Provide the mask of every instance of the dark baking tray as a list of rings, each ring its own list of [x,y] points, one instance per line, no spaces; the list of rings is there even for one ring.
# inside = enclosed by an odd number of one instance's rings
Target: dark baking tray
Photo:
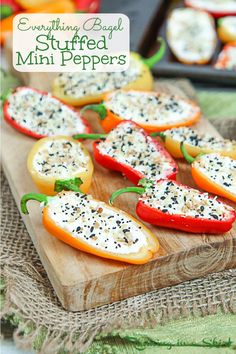
[[[161,61],[154,66],[153,71],[155,76],[170,77],[184,77],[192,79],[196,81],[228,85],[236,87],[236,72],[232,70],[220,70],[212,68],[214,63],[215,63],[219,53],[222,48],[222,43],[218,41],[215,52],[210,62],[206,65],[192,65],[180,64],[174,56],[167,45],[166,53]],[[184,7],[184,2],[177,0],[159,0],[154,15],[150,21],[142,37],[138,47],[138,52],[143,56],[147,57],[153,54],[158,49],[158,45],[155,39],[159,36],[163,37],[166,41],[166,20],[171,10],[178,7]]]

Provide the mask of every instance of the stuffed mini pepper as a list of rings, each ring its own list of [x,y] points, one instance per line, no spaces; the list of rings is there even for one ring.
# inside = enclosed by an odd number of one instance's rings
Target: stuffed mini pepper
[[[191,164],[191,170],[193,178],[196,184],[202,189],[206,191],[229,199],[236,202],[236,161],[228,157],[213,153],[211,154],[201,154],[194,158],[188,154],[183,143],[181,143],[181,150],[183,155],[187,162]]]
[[[53,91],[54,95],[63,101],[74,106],[81,106],[87,104],[100,102],[102,99],[104,94],[113,90],[122,88],[129,89],[150,91],[153,87],[153,78],[150,70],[154,65],[157,62],[161,59],[165,51],[165,45],[164,41],[161,41],[161,46],[158,52],[151,57],[146,59],[141,57],[138,53],[131,53],[130,60],[130,65],[127,71],[119,72],[96,72],[60,73],[53,82]]]
[[[127,192],[136,193],[140,195],[136,208],[136,212],[140,219],[151,224],[164,227],[181,230],[192,233],[209,233],[214,234],[228,232],[232,227],[232,225],[236,218],[236,214],[233,208],[215,198],[213,198],[206,193],[202,193],[197,190],[181,184],[175,181],[163,180],[156,183],[145,179],[140,181],[141,187],[127,187],[114,192],[110,199],[111,205],[115,198],[122,194]]]
[[[71,136],[77,133],[87,133],[91,131],[91,129],[87,121],[83,118],[80,115],[74,108],[66,105],[49,93],[27,87],[18,87],[15,91],[6,98],[4,105],[4,117],[7,123],[17,130],[27,135],[38,139],[46,136],[65,135]]]
[[[103,96],[103,102],[96,105],[89,105],[84,107],[81,112],[81,116],[85,110],[92,110],[98,113],[102,127],[107,132],[108,132],[124,120],[131,120],[138,124],[148,132],[162,131],[173,127],[193,125],[201,116],[200,108],[193,102],[179,97],[178,96],[164,93],[138,91],[130,90],[117,90]]]
[[[93,145],[94,158],[102,166],[111,170],[115,170],[120,172],[136,185],[141,178],[146,177],[156,181],[163,178],[175,179],[178,171],[177,164],[163,147],[157,140],[146,134],[146,132],[135,123],[131,121],[126,121],[121,123],[108,134],[79,134],[73,137],[79,139],[99,139]]]
[[[186,7],[187,6],[192,7],[192,8],[205,11],[209,13],[216,18],[217,18],[230,15],[236,15],[236,4],[235,0],[185,0]]]
[[[232,42],[225,45],[219,55],[216,64],[213,66],[217,69],[224,70],[232,70],[236,71],[236,41],[234,42]]]
[[[211,58],[214,53],[217,41],[214,20],[211,15],[203,11],[200,11],[188,8],[177,8],[172,11],[167,21],[167,40],[171,50],[175,56],[181,63],[188,64],[206,64]]]
[[[154,135],[160,136],[164,143],[165,147],[172,156],[176,158],[180,158],[183,157],[180,147],[181,142],[184,142],[185,147],[187,151],[191,156],[195,157],[201,153],[218,153],[221,155],[230,157],[236,160],[236,141],[232,141],[219,137],[215,137],[208,134],[200,133],[190,128],[184,127],[180,128],[175,128],[168,130],[164,132],[153,134]]]
[[[136,264],[142,264],[148,262],[157,251],[159,247],[159,243],[156,237],[143,225],[138,221],[123,211],[110,206],[103,202],[96,200],[92,196],[83,194],[79,191],[63,191],[53,197],[49,197],[43,194],[30,193],[23,196],[21,202],[21,209],[24,214],[28,214],[27,203],[30,200],[35,200],[44,204],[43,211],[43,222],[44,226],[48,232],[60,240],[73,247],[82,251],[93,254],[100,257]],[[64,181],[57,183],[56,188],[57,191],[64,189]]]
[[[79,142],[70,137],[64,136],[58,136],[54,137],[49,137],[41,139],[34,144],[28,156],[27,166],[33,180],[40,191],[48,195],[53,195],[56,193],[54,189],[55,181],[59,179],[72,179],[76,177],[80,178],[84,182],[81,186],[81,191],[85,193],[88,192],[91,183],[93,172],[93,164],[90,155],[84,146]]]

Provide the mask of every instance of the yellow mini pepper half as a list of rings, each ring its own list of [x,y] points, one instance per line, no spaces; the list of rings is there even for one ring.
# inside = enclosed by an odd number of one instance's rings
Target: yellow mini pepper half
[[[159,136],[163,141],[165,147],[172,156],[176,158],[183,158],[180,145],[183,141],[187,152],[193,157],[195,157],[201,153],[218,153],[223,156],[227,156],[233,158],[231,159],[236,159],[236,141],[213,136],[208,134],[200,133],[188,127],[181,127],[167,130],[164,132],[160,132],[152,133],[152,136]]]
[[[161,45],[157,52],[151,58],[143,58],[137,53],[131,51],[130,64],[129,69],[123,72],[107,73],[92,72],[64,73],[59,74],[55,79],[53,83],[52,90],[54,95],[66,103],[75,106],[81,106],[93,103],[98,103],[102,101],[104,94],[119,88],[137,90],[144,90],[149,91],[153,89],[154,81],[151,73],[151,69],[163,56],[165,52],[165,43],[161,38]]]
[[[73,179],[77,177],[81,179],[83,183],[80,188],[83,193],[87,193],[90,187],[94,168],[91,157],[85,147],[79,142],[70,137],[64,136],[55,136],[53,137],[49,137],[38,140],[33,146],[28,156],[27,167],[31,175],[33,180],[40,192],[50,195],[55,195],[56,193],[54,187],[56,180],[61,179]]]

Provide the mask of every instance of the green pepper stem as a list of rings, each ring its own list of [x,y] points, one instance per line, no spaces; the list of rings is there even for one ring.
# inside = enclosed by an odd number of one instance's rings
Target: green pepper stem
[[[112,205],[113,205],[113,201],[120,195],[124,193],[136,193],[140,195],[141,195],[145,192],[145,188],[141,187],[127,187],[118,190],[112,193],[112,194],[109,200],[109,204]]]
[[[73,179],[56,180],[55,182],[54,189],[55,192],[60,192],[64,190],[68,190],[81,193],[84,194],[79,188],[82,183],[83,185],[83,181],[81,180],[82,179],[77,177]]]
[[[154,132],[149,134],[151,135],[149,136],[153,137],[157,137],[156,136],[160,137],[164,142],[166,137],[166,136],[164,132]]]
[[[90,140],[105,139],[107,136],[107,134],[77,134],[72,137],[75,139],[92,139]]]
[[[180,149],[185,160],[190,164],[192,164],[195,160],[197,158],[194,158],[190,155],[188,153],[184,145],[184,142],[181,142],[180,145]]]
[[[33,193],[27,193],[29,194],[25,194],[21,199],[21,209],[22,213],[27,214],[29,214],[27,207],[27,202],[30,200],[35,200],[41,203],[42,202],[45,204],[43,205],[47,205],[48,201],[50,197],[47,196],[43,194]]]
[[[148,58],[142,58],[143,63],[148,66],[148,68],[152,69],[156,63],[160,61],[164,55],[164,54],[166,50],[166,45],[164,39],[160,37],[158,37],[156,41],[160,43],[160,46],[157,52],[152,56]]]
[[[84,112],[88,110],[91,110],[97,113],[98,114],[100,119],[103,120],[106,118],[107,114],[107,110],[104,104],[100,103],[102,104],[96,104],[88,105],[82,108],[80,112],[80,113],[82,116]]]

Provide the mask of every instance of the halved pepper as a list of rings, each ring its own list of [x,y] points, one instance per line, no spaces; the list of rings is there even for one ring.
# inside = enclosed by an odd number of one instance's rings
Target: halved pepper
[[[236,160],[236,141],[233,141],[219,137],[215,137],[208,134],[200,133],[190,128],[184,127],[179,128],[175,128],[162,132],[153,133],[153,136],[159,136],[163,141],[165,147],[172,156],[176,158],[183,158],[183,156],[180,148],[180,144],[183,140],[186,149],[189,154],[194,157],[201,153],[218,153],[224,156],[228,156]]]
[[[47,195],[55,195],[54,185],[56,180],[63,178],[64,179],[72,179],[76,177],[80,178],[84,182],[81,186],[81,191],[85,193],[88,192],[91,183],[93,172],[93,165],[91,157],[85,147],[79,142],[68,136],[57,136],[53,137],[49,137],[38,140],[33,146],[28,156],[27,163],[27,167],[35,184],[41,192]]]
[[[209,13],[216,18],[217,18],[230,15],[235,17],[236,13],[236,5],[234,0],[223,1],[207,0],[185,0],[185,5],[192,8],[205,11]]]
[[[236,71],[236,41],[234,42],[232,42],[225,45],[219,55],[217,61],[214,66],[217,69],[228,70],[232,70]]]
[[[135,184],[143,177],[147,177],[156,181],[163,178],[175,179],[178,171],[178,166],[169,154],[157,140],[148,135],[144,130],[135,123],[131,121],[123,121],[108,134],[78,134],[73,137],[76,139],[100,139],[93,143],[93,151],[95,160],[102,166],[111,170],[119,171]]]
[[[88,122],[72,107],[66,105],[55,97],[50,94],[50,93],[28,87],[18,87],[13,93],[9,94],[4,103],[3,111],[5,120],[15,129],[27,135],[38,139],[46,136],[65,135],[71,136],[77,133],[87,133],[91,132],[91,128]]]
[[[102,73],[97,72],[85,73],[80,72],[76,73],[62,73],[57,76],[54,81],[52,90],[55,96],[59,98],[63,101],[74,106],[80,106],[93,103],[101,102],[104,94],[119,88],[138,90],[145,90],[149,91],[153,89],[154,82],[150,69],[163,57],[165,50],[165,43],[161,38],[161,45],[157,52],[151,58],[143,58],[137,53],[131,52],[130,65],[128,70],[122,72]]]
[[[223,43],[228,43],[236,41],[236,33],[235,29],[236,25],[236,16],[225,16],[227,17],[220,18],[217,22],[218,27],[217,28],[218,35],[220,39]]]
[[[140,195],[136,208],[136,212],[140,219],[151,224],[168,228],[181,230],[192,233],[208,233],[215,234],[227,232],[232,228],[232,225],[236,218],[236,214],[233,208],[222,202],[210,196],[206,193],[202,193],[197,190],[181,184],[175,181],[163,180],[156,183],[142,179],[139,183],[142,187],[129,187],[118,190],[113,193],[110,199],[110,204],[113,204],[114,199],[120,195],[127,192],[136,193]]]
[[[202,189],[206,191],[229,199],[236,202],[236,161],[228,157],[222,156],[218,154],[201,154],[194,158],[188,154],[183,143],[181,143],[181,151],[183,155],[187,162],[191,164],[191,172],[194,180],[197,185]]]
[[[200,109],[195,103],[189,100],[183,99],[175,95],[163,93],[128,90],[118,90],[108,93],[103,96],[103,102],[96,105],[87,105],[80,112],[82,116],[85,110],[92,110],[98,113],[100,119],[100,123],[104,130],[108,132],[124,120],[131,120],[138,124],[148,132],[164,131],[173,127],[186,126],[192,125],[199,119],[201,114]]]
[[[156,237],[145,226],[128,214],[103,202],[99,201],[88,195],[82,194],[79,189],[77,191],[63,191],[53,197],[49,197],[43,194],[31,193],[24,195],[21,200],[21,209],[23,214],[28,214],[27,203],[30,200],[35,200],[44,204],[43,213],[43,222],[44,226],[49,233],[65,243],[79,250],[101,257],[135,264],[142,264],[148,262],[157,251],[159,247],[159,243]],[[59,191],[68,186],[63,182],[57,183],[56,190]]]

